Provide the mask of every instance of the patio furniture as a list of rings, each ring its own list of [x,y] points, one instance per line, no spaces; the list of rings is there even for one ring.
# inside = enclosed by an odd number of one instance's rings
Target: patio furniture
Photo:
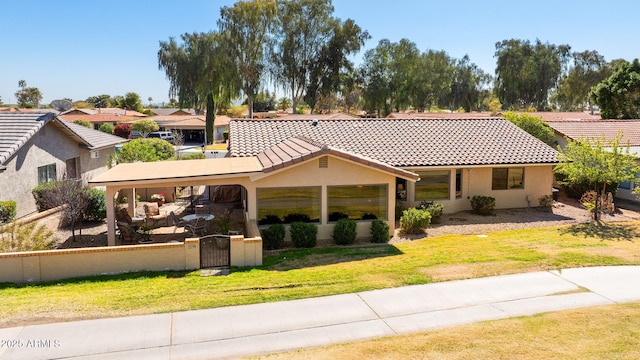
[[[186,230],[192,233],[194,236],[199,234],[203,236],[207,234],[207,227],[206,229],[207,222],[204,217],[196,217],[195,220],[190,221],[186,224],[185,229]]]
[[[139,232],[139,228],[132,224],[120,221],[117,222],[117,227],[120,233],[120,237],[123,244],[134,244],[138,242],[143,242],[149,240],[149,234],[145,232]]]
[[[144,209],[146,217],[147,222],[151,222],[155,226],[160,222],[167,223],[167,217],[166,213],[160,213],[159,207],[157,203],[153,202],[154,203],[148,203],[144,205]]]
[[[188,223],[188,222],[185,221],[180,219],[173,211],[171,211],[168,216],[168,220],[169,224],[174,226],[173,234],[174,233],[175,234],[178,228],[183,228],[183,232],[187,231],[186,227]]]

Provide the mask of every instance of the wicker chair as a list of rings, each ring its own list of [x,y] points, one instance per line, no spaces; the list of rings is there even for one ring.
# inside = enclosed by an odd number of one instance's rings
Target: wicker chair
[[[156,202],[144,204],[144,209],[146,217],[147,223],[151,222],[154,227],[160,222],[164,222],[164,224],[167,224],[167,217],[166,213],[161,213],[158,205]]]

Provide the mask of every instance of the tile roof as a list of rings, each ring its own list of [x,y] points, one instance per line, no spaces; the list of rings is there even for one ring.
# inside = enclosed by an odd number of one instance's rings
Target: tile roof
[[[635,146],[640,146],[640,120],[599,120],[595,121],[573,121],[551,122],[547,123],[552,129],[562,136],[575,140],[582,138],[588,138],[595,139],[604,137],[606,141],[612,141],[621,131],[623,135],[621,140],[621,144]]]
[[[557,163],[558,152],[506,120],[499,118],[469,119],[346,119],[320,120],[314,127],[312,116],[304,120],[270,120],[232,119],[230,123],[230,157],[254,156],[283,141],[301,136],[323,144],[397,167],[438,166]]]
[[[262,165],[264,174],[304,161],[324,155],[331,155],[359,163],[366,166],[371,167],[394,174],[400,177],[416,181],[420,178],[417,174],[397,168],[373,159],[338,149],[328,145],[319,143],[303,137],[294,137],[279,143],[256,155]]]
[[[154,114],[158,116],[177,115],[196,115],[195,111],[192,109],[188,109],[168,108],[154,108],[150,109]]]
[[[586,121],[601,120],[599,113],[592,114],[589,112],[532,112],[528,114],[530,114],[542,118],[546,122],[569,121]]]
[[[30,112],[26,113],[12,112],[0,112],[0,170],[7,160],[12,156],[40,130],[45,124],[53,119],[55,115],[52,113],[42,113]]]
[[[104,132],[88,128],[84,126],[69,122],[57,120],[56,123],[71,133],[87,146],[88,150],[94,150],[114,146],[121,143],[127,142],[127,139],[121,138],[121,137],[105,133]]]
[[[316,119],[320,120],[341,119],[355,119],[359,118],[348,114],[340,113],[333,113],[331,114],[294,114],[278,115],[278,120],[295,120]]]
[[[492,116],[487,112],[470,112],[466,113],[452,112],[396,112],[388,114],[387,118],[409,119],[424,118],[451,119],[464,119],[487,118],[491,118],[496,116]]]
[[[73,122],[77,120],[85,120],[91,122],[91,123],[96,122],[125,122],[130,121],[132,122],[140,119],[140,117],[129,116],[125,116],[114,114],[89,114],[85,115],[71,114],[61,115],[60,114],[59,118],[66,121]]]

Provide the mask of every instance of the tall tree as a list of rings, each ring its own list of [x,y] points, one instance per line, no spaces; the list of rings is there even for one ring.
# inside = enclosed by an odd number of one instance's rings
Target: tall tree
[[[494,88],[500,100],[507,108],[518,109],[525,109],[531,107],[538,109],[544,109],[548,107],[549,95],[556,85],[568,61],[570,47],[566,45],[554,45],[536,40],[535,44],[531,44],[528,40],[511,39],[496,43],[495,57],[497,58],[496,75]]]
[[[21,80],[17,83],[20,88],[15,94],[17,103],[19,107],[26,108],[38,108],[42,99],[42,95],[39,89],[35,87],[27,87],[26,80]]]
[[[453,76],[451,84],[451,92],[445,97],[444,101],[452,111],[461,108],[468,112],[480,109],[483,88],[490,84],[491,76],[486,73],[475,64],[470,62],[470,56],[466,55],[461,59],[455,60],[453,66]]]
[[[415,108],[422,112],[434,105],[438,105],[451,91],[454,73],[453,60],[443,51],[429,50],[420,55],[412,71],[413,72],[411,89],[412,103]]]
[[[370,37],[368,32],[359,27],[353,20],[348,19],[344,22],[336,21],[333,22],[334,26],[330,40],[323,47],[320,54],[319,60],[313,63],[309,75],[309,80],[305,92],[304,100],[310,106],[313,112],[317,99],[319,95],[328,96],[333,92],[344,91],[345,84],[348,88],[349,79],[354,71],[353,63],[349,60],[349,56],[359,51],[364,44]]]
[[[632,63],[627,63],[619,65],[611,76],[606,79],[593,88],[590,95],[594,102],[600,107],[601,115],[602,119],[635,119],[640,118],[640,60],[634,59]]]
[[[265,56],[266,47],[270,45],[270,37],[273,24],[277,11],[276,2],[267,0],[249,0],[236,2],[232,7],[221,7],[221,15],[218,23],[219,29],[224,38],[224,42],[227,46],[226,52],[233,61],[233,69],[237,75],[240,88],[248,99],[249,116],[253,118],[253,103],[254,97],[259,88],[264,75],[265,67]]]
[[[559,81],[557,91],[554,99],[560,109],[564,111],[580,111],[593,108],[589,94],[591,88],[599,83],[606,78],[611,75],[612,71],[611,67],[597,51],[572,52],[572,65],[565,76]]]
[[[363,61],[360,70],[364,85],[363,99],[364,97],[365,107],[369,113],[376,112],[378,117],[385,116],[391,112],[391,104],[392,90],[390,84],[392,76],[391,67],[393,44],[387,39],[382,39],[375,48],[367,50],[364,55]]]
[[[272,63],[271,69],[276,81],[291,93],[294,114],[308,84],[309,74],[312,66],[319,60],[322,49],[329,42],[333,28],[333,23],[339,21],[331,16],[334,10],[330,0],[296,0],[278,2],[278,8],[276,25],[277,29],[274,33],[275,44],[271,53]]]

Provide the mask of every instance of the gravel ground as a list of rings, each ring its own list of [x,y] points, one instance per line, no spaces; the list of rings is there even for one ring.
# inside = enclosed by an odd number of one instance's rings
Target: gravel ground
[[[404,234],[397,230],[389,243],[396,243],[420,239],[426,236],[435,236],[449,234],[483,234],[494,231],[553,226],[569,225],[583,223],[591,221],[589,213],[575,200],[562,197],[553,204],[552,212],[546,212],[536,208],[531,208],[496,210],[494,216],[480,216],[467,211],[443,215],[440,224],[431,224],[424,234],[412,235]],[[620,199],[616,205],[619,211],[612,215],[603,214],[601,220],[605,222],[640,220],[640,206]]]

